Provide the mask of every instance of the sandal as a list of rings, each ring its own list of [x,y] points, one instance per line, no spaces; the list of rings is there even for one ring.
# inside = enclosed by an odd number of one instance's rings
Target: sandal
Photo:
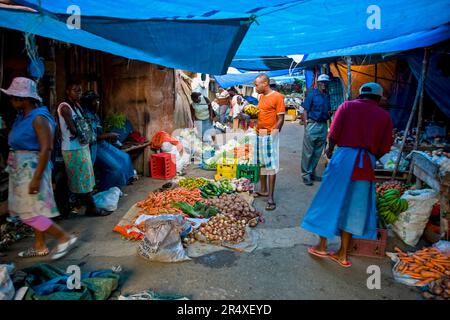
[[[270,203],[268,202],[266,207],[265,210],[268,211],[272,211],[276,209],[276,203],[274,202]]]
[[[317,257],[322,258],[326,258],[330,255],[334,253],[332,252],[325,252],[323,253],[318,251],[313,247],[311,247],[307,249],[308,253]]]
[[[52,259],[52,260],[56,260],[61,258],[67,254],[71,249],[73,249],[75,244],[78,239],[77,237],[73,236],[67,242],[60,244],[56,247],[56,252],[53,254]]]
[[[49,254],[49,250],[48,248],[42,251],[39,251],[34,248],[29,248],[25,250],[18,253],[18,256],[22,258],[29,258],[46,256]]]
[[[260,192],[255,192],[252,194],[254,198],[267,197],[268,197],[268,194],[264,194]]]
[[[337,263],[341,266],[345,268],[348,268],[352,266],[352,264],[351,262],[347,260],[348,261],[342,261],[340,260],[332,254],[328,254],[330,255],[328,257],[333,261]]]

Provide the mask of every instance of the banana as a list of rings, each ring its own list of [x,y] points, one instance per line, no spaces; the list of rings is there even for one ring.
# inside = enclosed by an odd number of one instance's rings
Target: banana
[[[392,212],[396,214],[396,215],[400,214],[401,210],[401,204],[402,206],[401,200],[399,197],[394,203],[392,206]]]
[[[400,196],[395,194],[391,194],[383,196],[383,200],[386,202],[392,201],[392,200],[400,198]]]
[[[408,204],[407,200],[405,199],[400,199],[401,205],[401,212],[403,212],[407,210],[408,210],[409,205]]]
[[[395,189],[389,189],[385,191],[383,196],[386,197],[386,196],[395,195],[399,197],[401,196],[399,195],[401,195],[399,190]]]

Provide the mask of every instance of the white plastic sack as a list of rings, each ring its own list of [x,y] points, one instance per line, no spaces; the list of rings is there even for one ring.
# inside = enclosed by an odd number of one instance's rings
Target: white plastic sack
[[[118,203],[120,198],[123,194],[119,188],[117,187],[113,187],[109,189],[109,190],[101,192],[98,193],[93,196],[94,200],[95,203],[97,207],[108,211],[114,211],[117,209]]]
[[[145,222],[145,236],[138,246],[138,255],[150,261],[169,262],[178,262],[188,260],[190,260],[185,251],[182,245],[180,235],[183,231],[186,222],[183,216],[177,215],[161,215],[148,218]]]
[[[416,286],[418,285],[416,284],[420,282],[420,280],[415,279],[410,276],[409,275],[398,272],[397,270],[401,261],[396,253],[390,253],[388,254],[387,254],[395,263],[392,269],[393,277],[396,282],[404,284],[410,286]]]
[[[408,210],[400,214],[398,220],[393,225],[393,230],[407,245],[415,246],[418,242],[423,233],[430,216],[433,205],[438,201],[438,192],[431,189],[423,189],[421,190],[409,190],[404,193],[402,197],[408,201]]]
[[[161,145],[161,151],[167,153],[174,153],[176,149],[176,146],[169,142],[163,142]]]
[[[12,300],[14,297],[15,293],[15,289],[13,285],[13,283],[9,275],[13,270],[14,269],[14,265],[7,265],[4,264],[0,265],[0,300]]]

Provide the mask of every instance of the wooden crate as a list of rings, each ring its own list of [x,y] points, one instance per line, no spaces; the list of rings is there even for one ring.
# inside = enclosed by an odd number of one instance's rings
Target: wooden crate
[[[370,257],[381,258],[385,257],[385,252],[387,244],[387,229],[377,229],[377,240],[352,239],[351,241],[348,252],[349,255]]]
[[[379,169],[375,169],[375,176],[376,180],[381,182],[385,181],[393,179],[392,178],[393,170]],[[398,171],[396,175],[395,180],[404,181],[406,181],[408,176],[408,173],[410,172],[404,171]]]

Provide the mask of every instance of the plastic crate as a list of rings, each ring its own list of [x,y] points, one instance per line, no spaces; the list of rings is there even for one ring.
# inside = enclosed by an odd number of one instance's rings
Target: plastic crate
[[[169,180],[176,176],[176,157],[174,154],[166,153],[159,153],[157,154],[152,154],[150,161],[150,169],[151,177],[155,179]]]
[[[348,255],[360,256],[381,258],[385,257],[385,252],[387,244],[387,229],[377,229],[377,240],[352,239],[348,251]]]
[[[246,178],[250,180],[251,182],[256,183],[260,180],[260,167],[256,165],[238,165],[237,168],[237,178]]]
[[[297,110],[295,109],[288,109],[287,111],[287,115],[294,116],[292,117],[297,117]]]
[[[215,179],[218,180],[222,179],[220,178],[225,178],[230,180],[236,178],[237,170],[237,165],[235,164],[218,164],[217,167],[217,174],[215,175]]]

